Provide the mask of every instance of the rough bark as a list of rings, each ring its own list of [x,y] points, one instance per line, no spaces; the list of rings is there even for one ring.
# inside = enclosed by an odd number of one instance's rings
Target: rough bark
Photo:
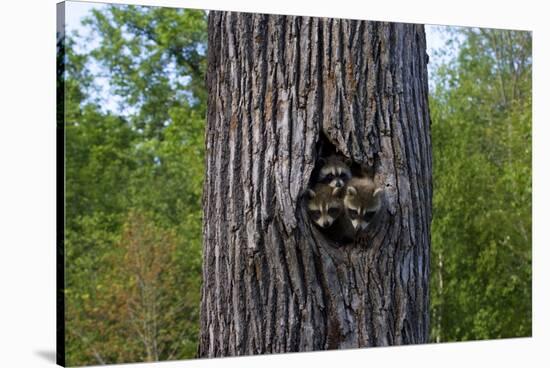
[[[222,12],[209,13],[208,73],[207,84],[209,94],[206,139],[206,173],[203,198],[203,277],[199,357],[209,357],[423,343],[429,340],[429,268],[431,201],[432,195],[430,125],[428,106],[427,60],[424,29],[422,25]],[[312,225],[303,205],[302,195],[307,188],[317,159],[318,142],[323,134],[340,151],[355,162],[374,166],[376,184],[386,187],[386,203],[378,222],[355,244],[341,245],[331,242]]]

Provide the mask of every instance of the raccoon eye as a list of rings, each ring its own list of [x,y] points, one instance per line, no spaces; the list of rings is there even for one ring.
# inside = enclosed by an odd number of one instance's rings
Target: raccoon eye
[[[338,216],[339,212],[340,211],[336,208],[332,208],[328,209],[328,215],[334,218]]]
[[[367,222],[370,222],[376,213],[376,211],[368,211],[370,212],[366,212],[364,218]]]
[[[351,219],[356,219],[358,217],[358,213],[357,211],[352,209],[348,209],[348,214]]]
[[[311,211],[310,212],[310,216],[315,220],[319,218],[321,214],[319,210],[313,210]]]
[[[334,175],[331,173],[327,175],[326,178],[327,180],[331,180],[334,179]]]

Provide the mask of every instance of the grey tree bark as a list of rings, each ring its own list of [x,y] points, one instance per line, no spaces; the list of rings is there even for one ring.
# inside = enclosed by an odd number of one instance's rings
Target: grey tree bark
[[[432,172],[425,33],[422,25],[238,13],[212,11],[209,15],[208,73],[207,84],[209,94],[206,136],[206,173],[203,198],[203,276],[199,357],[208,357],[425,343],[429,335],[429,272]],[[357,163],[374,166],[376,184],[386,188],[385,206],[378,222],[354,244],[342,245],[331,242],[312,225],[304,208],[302,195],[308,187],[318,154],[318,142],[323,135],[342,153]]]

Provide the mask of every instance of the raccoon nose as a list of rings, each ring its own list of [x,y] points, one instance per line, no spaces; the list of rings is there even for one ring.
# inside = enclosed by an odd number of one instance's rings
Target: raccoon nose
[[[324,220],[326,221],[323,221],[322,226],[324,227],[328,227],[330,224],[328,220]]]
[[[334,185],[337,188],[339,188],[343,186],[343,184],[342,180],[338,179],[339,180],[335,180]]]

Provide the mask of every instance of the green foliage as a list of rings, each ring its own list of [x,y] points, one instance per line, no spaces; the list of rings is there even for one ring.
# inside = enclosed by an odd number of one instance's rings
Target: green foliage
[[[204,157],[204,126],[206,99],[204,81],[206,38],[206,17],[203,11],[127,6],[110,6],[92,14],[85,22],[100,43],[94,49],[78,52],[86,40],[75,34],[64,41],[64,64],[66,179],[66,297],[67,363],[73,365],[191,358],[196,353],[201,267],[201,200]],[[120,104],[113,112],[105,109],[105,95],[98,92],[107,87],[109,99],[116,97]],[[108,86],[101,85],[101,80],[109,80]]]
[[[100,40],[100,46],[90,53],[108,72],[113,94],[122,97],[123,105],[133,111],[132,124],[148,137],[161,137],[165,126],[173,122],[172,109],[182,107],[188,110],[192,107],[200,116],[204,116],[206,94],[204,86],[206,30],[205,13],[201,11],[158,7],[120,6],[111,6],[105,13],[94,9],[92,17],[83,22],[92,28]]]
[[[455,46],[458,50],[457,56],[432,68],[432,82],[435,87],[430,96],[434,169],[434,199],[433,203],[431,284],[432,306],[432,340],[437,341],[456,341],[523,336],[531,336],[531,35],[526,32],[471,29],[456,29],[450,32],[448,48]]]

